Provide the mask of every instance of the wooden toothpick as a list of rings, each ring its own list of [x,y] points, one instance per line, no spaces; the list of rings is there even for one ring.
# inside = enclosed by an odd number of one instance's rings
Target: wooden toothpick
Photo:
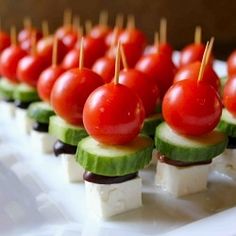
[[[158,53],[159,51],[159,46],[160,42],[159,37],[159,33],[156,31],[154,34],[154,46],[156,47],[157,51]]]
[[[13,24],[13,26],[11,26],[10,31],[11,43],[12,45],[16,45],[17,44],[16,35],[16,28]]]
[[[160,23],[160,43],[163,44],[167,42],[167,22],[166,18],[161,18]]]
[[[84,39],[82,36],[80,43],[80,47],[79,62],[79,69],[82,69],[83,68],[84,60]]]
[[[52,66],[57,66],[57,59],[58,45],[58,41],[57,37],[54,37],[53,45],[52,58]]]
[[[106,10],[102,10],[104,11],[101,11],[99,18],[99,25],[103,26],[107,26],[108,24],[108,12]]]
[[[197,81],[200,82],[202,80],[205,69],[207,62],[206,60],[209,48],[209,40],[206,45],[202,60],[199,72]]]
[[[36,31],[33,31],[31,37],[31,55],[35,56],[36,54]]]
[[[119,82],[120,65],[120,45],[121,45],[119,41],[118,43],[116,55],[115,67],[115,71],[114,80],[115,84],[118,84]]]
[[[134,29],[135,27],[135,20],[134,15],[128,15],[127,22],[127,29]]]
[[[123,46],[124,45],[120,44],[120,51],[122,62],[125,70],[126,69],[127,71],[128,67],[129,69],[126,57]]]
[[[91,20],[86,20],[85,23],[85,27],[86,35],[89,35],[91,31],[92,27],[92,23]]]
[[[123,14],[117,14],[115,23],[115,27],[118,27],[119,29],[123,28],[124,18]]]
[[[23,20],[23,24],[25,29],[30,29],[32,26],[32,22],[30,17],[25,17]]]
[[[80,26],[80,17],[77,15],[73,17],[73,27],[76,31]]]
[[[69,27],[71,26],[72,17],[72,13],[71,9],[65,9],[64,14],[64,26]]]
[[[209,48],[207,52],[206,59],[206,64],[210,63],[209,62],[210,57],[211,55],[214,42],[214,37],[213,37],[210,39]]]
[[[49,34],[49,28],[48,21],[44,20],[42,22],[42,29],[43,37],[47,37]]]
[[[200,44],[202,40],[202,30],[200,26],[197,26],[195,30],[194,40],[195,44]]]

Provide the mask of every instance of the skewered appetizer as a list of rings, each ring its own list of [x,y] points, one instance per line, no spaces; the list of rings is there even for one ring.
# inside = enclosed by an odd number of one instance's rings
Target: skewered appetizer
[[[57,116],[50,117],[49,129],[49,133],[58,139],[54,145],[54,154],[60,157],[65,170],[65,174],[69,182],[73,182],[82,181],[84,169],[74,160],[78,142],[83,138],[87,136],[87,133],[83,126],[82,115],[84,104],[87,98],[92,91],[103,84],[103,79],[93,71],[84,67],[83,66],[83,40],[81,41],[80,56],[80,61],[79,68],[69,70],[61,75],[55,83],[51,93],[51,104]]]
[[[85,128],[90,136],[81,140],[78,145],[76,156],[77,160],[85,169],[84,175],[87,203],[88,208],[90,213],[94,214],[100,218],[105,218],[131,210],[140,207],[142,203],[141,194],[141,180],[137,172],[150,162],[153,145],[153,140],[146,136],[139,135],[145,115],[145,111],[141,99],[129,88],[119,83],[120,43],[117,52],[115,77],[114,82],[103,85],[96,89],[88,98],[85,104],[83,114],[83,120]]]
[[[160,153],[155,180],[157,185],[159,185],[164,189],[177,197],[198,192],[206,189],[209,169],[212,159],[222,153],[227,145],[227,136],[222,132],[213,130],[217,125],[220,119],[222,108],[221,101],[217,92],[212,86],[206,83],[202,82],[203,73],[211,51],[213,42],[212,39],[209,48],[207,43],[206,49],[201,66],[198,79],[186,79],[175,83],[167,92],[163,100],[163,115],[165,122],[159,125],[156,130],[155,141],[156,148]]]

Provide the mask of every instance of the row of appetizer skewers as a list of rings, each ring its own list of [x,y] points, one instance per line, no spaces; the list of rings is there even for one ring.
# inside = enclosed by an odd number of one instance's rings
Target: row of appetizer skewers
[[[81,25],[71,23],[71,15],[67,11],[63,26],[52,35],[48,35],[47,27],[44,22],[44,36],[27,21],[24,29],[18,34],[17,41],[14,26],[11,30],[11,37],[7,36],[8,40],[1,52],[0,59],[0,72],[3,77],[0,81],[1,105],[1,112],[6,114],[24,134],[29,134],[35,150],[45,153],[53,151],[61,159],[69,181],[74,182],[84,180],[89,209],[100,217],[108,217],[141,206],[141,179],[138,175],[138,171],[148,165],[153,157],[157,162],[156,183],[177,197],[197,192],[206,188],[209,168],[213,158],[223,153],[231,157],[221,156],[227,166],[229,162],[236,169],[236,162],[233,157],[236,133],[235,129],[236,121],[234,117],[236,111],[235,102],[236,78],[234,74],[236,65],[233,53],[228,62],[228,78],[223,91],[220,79],[212,68],[213,58],[212,53],[213,39],[205,45],[201,39],[201,28],[196,28],[194,43],[187,46],[180,53],[179,65],[175,65],[172,60],[173,48],[166,40],[166,20],[161,20],[160,37],[156,33],[154,45],[147,47],[146,36],[135,26],[133,17],[128,18],[127,28],[122,29],[122,17],[118,17],[117,23],[113,31],[106,23],[106,15],[102,14],[100,23],[93,28],[88,21],[85,37]],[[222,112],[222,99],[225,107]]]

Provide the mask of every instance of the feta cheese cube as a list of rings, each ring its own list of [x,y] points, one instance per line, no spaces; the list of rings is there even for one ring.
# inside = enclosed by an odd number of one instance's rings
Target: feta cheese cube
[[[53,146],[56,140],[55,137],[52,136],[48,133],[44,132],[40,132],[33,130],[31,130],[30,135],[31,143],[33,147],[34,148],[40,152],[43,153],[51,153],[53,150]]]
[[[9,120],[13,119],[15,115],[15,104],[12,102],[10,102],[0,101],[0,109],[1,115],[2,115],[4,119]]]
[[[140,207],[142,204],[142,195],[141,191],[142,183],[140,176],[135,178],[121,183],[107,184],[101,184],[93,183],[86,181],[85,182],[86,199],[87,203],[88,210],[90,214],[93,214],[100,218],[106,218]]]
[[[15,122],[17,127],[21,134],[29,134],[32,127],[33,122],[32,119],[30,119],[27,115],[27,110],[25,109],[23,109],[16,107],[15,112]]]
[[[62,162],[62,164],[66,178],[69,182],[79,182],[83,181],[83,176],[84,170],[82,166],[75,160],[75,155],[69,154],[60,154],[59,157],[61,158]]]
[[[174,196],[178,197],[186,195],[191,194],[205,190],[207,187],[207,183],[210,164],[198,165],[191,166],[187,167],[179,167],[171,165],[158,161],[155,179],[155,183]]]

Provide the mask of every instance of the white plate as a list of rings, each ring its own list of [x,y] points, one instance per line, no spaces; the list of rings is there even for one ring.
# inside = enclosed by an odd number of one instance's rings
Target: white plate
[[[47,155],[41,155],[35,152],[30,146],[28,138],[18,134],[13,122],[0,119],[0,206],[0,235],[35,235],[39,236],[60,235],[67,235],[71,236],[78,235],[120,235],[191,235],[232,235],[236,235],[235,219],[236,215],[236,181],[232,179],[214,172],[210,172],[208,190],[204,192],[177,199],[164,192],[155,186],[153,181],[155,170],[154,166],[140,172],[143,179],[143,207],[112,218],[108,221],[99,221],[90,217],[86,213],[84,190],[84,184],[70,184],[65,181],[60,159]],[[217,68],[221,75],[225,74],[224,63],[216,62]]]

